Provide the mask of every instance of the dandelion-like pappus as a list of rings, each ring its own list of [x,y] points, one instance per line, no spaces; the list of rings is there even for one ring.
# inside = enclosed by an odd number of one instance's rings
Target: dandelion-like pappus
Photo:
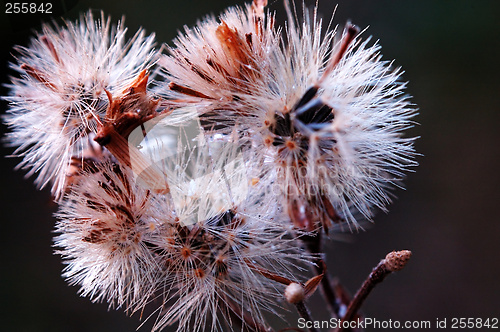
[[[55,244],[66,265],[63,274],[70,284],[79,286],[81,295],[133,314],[151,312],[155,332],[176,323],[178,331],[272,331],[266,315],[281,317],[284,306],[293,305],[304,320],[313,321],[305,302],[319,286],[332,318],[350,322],[371,289],[387,275],[403,268],[412,254],[407,250],[392,253],[379,263],[352,300],[340,284],[330,280],[322,250],[323,234],[338,230],[356,230],[372,219],[376,210],[387,211],[392,191],[415,164],[414,138],[405,138],[404,131],[412,126],[416,111],[404,91],[407,83],[401,82],[401,70],[381,58],[380,48],[349,22],[341,29],[331,27],[331,21],[325,30],[316,10],[303,9],[301,20],[286,0],[287,24],[279,27],[265,0],[254,0],[250,5],[229,8],[217,18],[210,16],[179,34],[165,56],[154,50],[154,36],[146,37],[142,29],[127,41],[123,22],[116,26],[103,16],[96,21],[90,12],[75,23],[45,25],[28,48],[17,47],[18,57],[11,67],[21,75],[10,83],[9,108],[4,119],[12,130],[7,139],[23,159],[19,166],[30,170],[40,188],[50,183],[58,207]]]
[[[103,15],[97,21],[90,11],[76,22],[66,22],[65,26],[44,24],[40,33],[32,39],[30,47],[17,47],[18,56],[10,66],[22,76],[12,79],[10,96],[4,97],[11,105],[4,120],[12,130],[7,136],[9,144],[18,147],[15,154],[24,158],[19,167],[30,169],[28,176],[37,173],[35,183],[41,188],[51,183],[53,196],[58,200],[66,189],[67,175],[73,173],[70,169],[72,161],[80,159],[89,146],[89,135],[96,133],[98,123],[105,114],[108,104],[107,91],[111,93],[121,91],[131,83],[142,70],[149,68],[155,62],[154,36],[146,36],[143,30],[139,30],[130,40],[125,39],[126,29],[123,22],[116,26],[111,24],[111,20]]]
[[[95,301],[106,301],[113,307],[121,307],[132,312],[143,308],[156,289],[161,271],[160,262],[151,243],[155,237],[159,237],[160,221],[174,219],[173,214],[157,214],[154,205],[158,205],[162,198],[133,183],[131,171],[114,162],[98,163],[98,170],[86,173],[64,198],[56,215],[58,219],[57,228],[58,235],[54,240],[67,265],[64,275],[70,283],[79,285],[82,296],[88,296]]]
[[[168,195],[156,194],[135,182],[131,170],[112,163],[99,164],[100,171],[86,175],[64,199],[60,209],[56,243],[68,265],[65,275],[70,282],[81,286],[81,293],[97,301],[105,300],[114,306],[127,308],[130,312],[141,310],[155,298],[162,298],[154,330],[178,322],[180,331],[222,330],[236,319],[245,329],[258,330],[267,325],[262,314],[266,310],[278,316],[279,301],[274,300],[283,293],[284,286],[277,284],[272,277],[291,282],[300,282],[297,277],[312,258],[300,251],[300,246],[290,233],[290,226],[280,214],[275,203],[266,197],[261,183],[245,184],[252,179],[244,173],[244,165],[231,165],[239,150],[236,144],[217,145],[198,145],[193,151],[160,161],[171,190]],[[242,188],[238,188],[238,181],[244,181]],[[246,190],[244,195],[239,195],[238,190]]]
[[[403,138],[402,132],[413,125],[411,118],[416,114],[404,92],[405,83],[399,82],[401,70],[391,68],[392,64],[381,60],[378,44],[369,45],[370,38],[364,41],[357,37],[358,29],[348,22],[340,38],[336,30],[322,31],[322,21],[317,18],[316,9],[312,14],[304,8],[304,22],[298,22],[287,5],[288,19],[284,38],[280,37],[281,28],[275,27],[273,14],[264,14],[265,1],[256,1],[244,9],[230,9],[220,16],[220,24],[211,16],[193,29],[178,37],[175,48],[159,62],[169,83],[173,104],[200,103],[200,115],[213,126],[206,126],[208,131],[225,133],[236,125],[242,133],[242,146],[250,147],[260,154],[264,170],[281,170],[272,185],[281,188],[279,193],[293,223],[299,228],[314,231],[322,224],[325,231],[337,223],[341,229],[345,221],[349,227],[359,228],[363,219],[372,220],[374,208],[385,211],[390,199],[389,188],[398,185],[407,170],[414,165],[413,138]]]

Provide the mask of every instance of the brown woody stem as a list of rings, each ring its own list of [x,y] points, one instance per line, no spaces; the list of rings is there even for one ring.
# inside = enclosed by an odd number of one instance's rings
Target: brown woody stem
[[[314,262],[315,263],[314,268],[316,273],[319,275],[323,274],[323,277],[321,281],[321,290],[324,298],[327,304],[329,310],[332,316],[336,318],[339,317],[339,312],[340,308],[338,303],[336,294],[333,288],[333,284],[329,277],[327,270],[326,265],[322,258],[318,257]],[[313,254],[321,254],[321,244],[322,240],[321,233],[319,233],[315,236],[306,236],[302,237],[302,241],[306,244],[308,251]]]
[[[385,259],[381,260],[379,264],[374,268],[355,295],[348,307],[345,314],[342,318],[340,326],[335,332],[340,332],[345,330],[343,322],[348,322],[352,320],[362,305],[364,301],[376,285],[382,282],[385,278],[385,277],[393,272],[401,270],[406,264],[411,256],[411,251],[406,250],[396,252],[392,252],[387,255]]]
[[[305,304],[304,301],[301,301],[295,304],[295,305],[300,316],[306,320],[308,322],[312,322],[312,318],[310,314],[308,309]],[[312,326],[307,329],[311,332],[317,332],[317,329],[313,326]]]

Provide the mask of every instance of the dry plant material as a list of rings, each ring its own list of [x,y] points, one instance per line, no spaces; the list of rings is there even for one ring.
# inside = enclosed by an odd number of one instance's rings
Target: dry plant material
[[[178,332],[239,328],[243,331],[272,331],[265,318],[270,314],[279,316],[282,305],[293,305],[306,321],[314,320],[305,302],[319,287],[332,318],[353,319],[370,291],[390,273],[403,269],[411,255],[409,251],[392,252],[375,268],[352,300],[327,268],[323,242],[332,232],[360,230],[379,210],[386,211],[392,196],[389,189],[399,186],[406,172],[416,165],[412,138],[405,138],[404,131],[413,126],[416,113],[401,81],[402,71],[381,58],[380,46],[359,34],[359,29],[349,22],[341,29],[323,29],[316,7],[300,14],[285,0],[287,22],[283,27],[275,22],[275,14],[267,9],[268,0],[255,0],[246,6],[229,8],[217,18],[210,16],[181,32],[164,54],[154,48],[154,38],[140,30],[131,38],[126,40],[123,21],[115,27],[108,18],[95,19],[90,12],[75,23],[45,25],[28,47],[18,47],[15,62],[10,65],[19,75],[11,79],[8,111],[3,121],[11,128],[7,141],[18,149],[13,153],[23,158],[20,167],[28,169],[39,188],[49,185],[58,204],[56,246],[66,265],[63,276],[93,301],[104,301],[131,314],[144,311],[146,306],[156,306],[153,331],[176,323]]]
[[[351,321],[362,305],[364,301],[376,285],[382,282],[385,278],[387,276],[393,272],[399,271],[405,267],[411,256],[411,251],[407,250],[402,250],[400,251],[394,251],[386,255],[385,259],[381,260],[379,264],[374,268],[359,290],[357,292],[347,308],[345,315],[343,317],[337,332],[340,332],[346,330],[341,323]]]

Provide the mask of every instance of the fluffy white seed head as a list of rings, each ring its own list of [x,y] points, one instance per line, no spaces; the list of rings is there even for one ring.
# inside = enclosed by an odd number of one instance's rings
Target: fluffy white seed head
[[[280,305],[274,301],[283,291],[283,287],[263,275],[262,271],[294,280],[301,277],[301,266],[306,259],[290,232],[291,228],[275,203],[267,193],[265,181],[252,182],[254,169],[238,144],[237,134],[233,132],[229,137],[197,135],[194,148],[178,144],[177,155],[171,155],[157,163],[166,175],[178,224],[164,226],[168,236],[161,237],[155,245],[162,249],[161,255],[166,267],[162,288],[167,290],[164,295],[165,301],[171,303],[161,312],[155,328],[160,329],[175,322],[179,324],[178,331],[201,331],[207,329],[221,331],[227,324],[234,326],[234,319],[241,320],[244,326],[255,324],[265,326],[263,312],[267,311],[278,315],[276,308]],[[167,142],[152,136],[148,141],[158,143],[157,150],[170,147],[162,147],[160,142]],[[151,151],[155,149],[144,146]]]
[[[400,71],[391,69],[390,64],[380,60],[378,45],[368,46],[368,42],[357,42],[347,49],[343,57],[331,72],[324,74],[325,68],[330,60],[327,51],[330,41],[320,44],[314,43],[290,53],[291,66],[281,66],[281,60],[274,65],[276,77],[286,77],[286,82],[294,82],[294,86],[281,86],[280,94],[284,96],[293,95],[297,90],[302,91],[289,101],[282,98],[271,100],[262,93],[260,97],[261,112],[258,120],[251,118],[249,129],[257,128],[252,137],[261,142],[253,146],[267,147],[268,167],[280,170],[278,181],[282,186],[284,195],[288,196],[287,201],[288,209],[293,211],[302,205],[312,212],[304,219],[339,221],[344,220],[358,228],[357,220],[372,219],[374,207],[385,211],[390,199],[388,189],[398,184],[409,167],[416,165],[414,161],[413,139],[404,138],[401,132],[412,126],[411,118],[416,114],[403,92],[405,84],[398,82]],[[307,66],[302,60],[311,54],[324,59],[314,67],[313,62]],[[290,29],[288,34],[300,34],[296,36],[289,36],[288,40],[298,39],[301,33]],[[304,25],[305,35],[311,35],[310,26]],[[304,97],[311,91],[315,92],[312,97]],[[317,49],[311,47],[316,44],[323,45]],[[319,29],[315,35],[319,38]],[[292,68],[304,68],[299,71]]]
[[[265,181],[252,181],[253,174],[247,174],[243,154],[234,137],[216,138],[202,142],[203,135],[193,148],[179,145],[177,154],[155,161],[168,180],[170,192],[166,194],[154,194],[143,184],[134,182],[139,178],[132,171],[111,162],[96,164],[96,172],[82,177],[63,201],[59,214],[57,245],[67,264],[65,275],[71,283],[81,285],[81,294],[96,300],[105,300],[114,306],[124,306],[132,312],[143,308],[153,297],[162,299],[158,308],[155,331],[177,322],[179,331],[223,330],[227,324],[233,325],[236,318],[245,326],[257,325],[265,326],[264,311],[278,315],[276,299],[283,293],[284,287],[268,276],[276,276],[299,282],[304,271],[304,266],[311,258],[301,253],[290,226],[278,207],[267,194]],[[156,147],[144,145],[143,148],[164,155],[160,150],[173,148],[157,136],[146,137],[143,144],[148,141]]]
[[[133,177],[130,171],[112,162],[106,162],[97,165],[95,172],[85,174],[61,203],[57,218],[57,232],[61,233],[54,240],[67,265],[64,274],[70,284],[79,285],[82,296],[88,296],[94,301],[106,301],[113,307],[121,307],[132,312],[141,309],[155,292],[161,272],[161,265],[155,252],[156,248],[152,243],[159,234],[163,223],[172,222],[175,218],[172,213],[158,215],[154,205],[164,204],[164,199],[137,185],[132,181]]]
[[[390,201],[390,188],[397,186],[407,170],[414,165],[413,139],[404,137],[402,132],[412,126],[412,118],[416,113],[404,92],[405,84],[400,82],[401,70],[393,68],[391,63],[382,60],[377,43],[370,44],[370,38],[362,42],[354,26],[347,24],[343,34],[329,28],[323,31],[323,22],[305,8],[302,23],[288,10],[288,22],[281,37],[282,29],[274,25],[274,15],[256,11],[258,0],[243,9],[230,9],[221,15],[219,21],[211,16],[178,38],[169,55],[160,60],[171,91],[162,94],[174,93],[176,99],[171,102],[179,105],[198,103],[199,112],[206,123],[205,131],[227,134],[236,126],[241,133],[242,147],[252,149],[263,163],[260,167],[266,172],[276,173],[277,177],[268,184],[276,188],[276,194],[295,225],[302,229],[313,231],[321,224],[325,230],[331,227],[352,229],[360,227],[359,221],[372,219],[375,209],[385,210]]]
[[[415,111],[404,94],[405,84],[400,82],[401,71],[381,59],[379,46],[356,36],[357,30],[348,23],[343,33],[322,28],[322,21],[305,9],[301,23],[287,6],[288,22],[284,28],[275,25],[274,14],[263,11],[268,1],[254,0],[251,6],[229,8],[219,18],[209,17],[183,32],[160,62],[164,82],[155,82],[155,92],[164,98],[160,101],[145,92],[149,77],[145,71],[154,64],[153,37],[145,37],[141,30],[127,42],[123,25],[111,26],[109,18],[95,21],[90,13],[64,27],[46,25],[29,48],[19,48],[17,63],[11,65],[22,77],[12,79],[9,111],[4,120],[13,129],[8,139],[23,159],[20,166],[38,174],[35,182],[41,187],[50,184],[59,203],[56,244],[67,265],[64,274],[71,284],[79,285],[83,296],[134,312],[159,301],[154,331],[178,322],[178,331],[223,330],[241,320],[242,329],[265,330],[265,311],[279,316],[277,299],[285,293],[287,301],[297,303],[305,296],[300,283],[304,265],[315,259],[302,253],[296,234],[334,228],[358,228],[360,220],[371,220],[375,209],[385,210],[390,200],[390,192],[414,163],[413,139],[403,137],[403,131],[411,127]],[[196,135],[187,134],[192,123]],[[159,104],[170,108],[158,113]]]
[[[237,7],[229,8],[217,18],[209,16],[192,28],[188,28],[175,39],[173,47],[167,47],[169,54],[162,57],[159,61],[162,76],[167,84],[160,83],[155,91],[171,102],[173,108],[189,105],[197,108],[207,130],[217,129],[227,134],[237,122],[234,114],[251,115],[253,107],[248,107],[240,97],[252,95],[256,87],[261,87],[266,76],[268,68],[269,51],[279,43],[279,29],[273,28],[274,17],[263,10],[268,1],[254,1],[251,5],[247,5],[243,8]]]
[[[153,49],[154,35],[147,37],[143,30],[139,30],[130,40],[126,38],[126,29],[121,21],[117,26],[111,24],[111,20],[103,15],[96,20],[90,11],[76,22],[67,22],[64,26],[44,24],[40,33],[32,39],[29,47],[17,47],[16,61],[10,65],[20,75],[11,79],[10,95],[4,98],[11,104],[4,121],[12,130],[7,137],[9,144],[18,148],[14,154],[24,158],[19,166],[29,170],[28,175],[37,174],[35,182],[40,188],[52,183],[52,194],[57,198],[61,197],[65,187],[68,170],[72,158],[81,158],[89,143],[88,134],[96,132],[96,126],[105,113],[108,103],[105,91],[120,92],[144,69],[149,68],[155,60],[156,54]]]

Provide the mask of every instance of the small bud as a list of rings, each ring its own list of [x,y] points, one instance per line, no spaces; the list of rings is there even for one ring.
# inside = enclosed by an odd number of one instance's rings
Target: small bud
[[[285,297],[289,303],[295,304],[300,302],[304,300],[305,296],[304,288],[299,284],[297,283],[291,283],[286,287],[285,292]]]
[[[407,250],[402,250],[400,251],[394,251],[389,253],[385,258],[385,265],[388,271],[393,272],[398,271],[403,269],[409,260],[411,256],[411,251]]]

